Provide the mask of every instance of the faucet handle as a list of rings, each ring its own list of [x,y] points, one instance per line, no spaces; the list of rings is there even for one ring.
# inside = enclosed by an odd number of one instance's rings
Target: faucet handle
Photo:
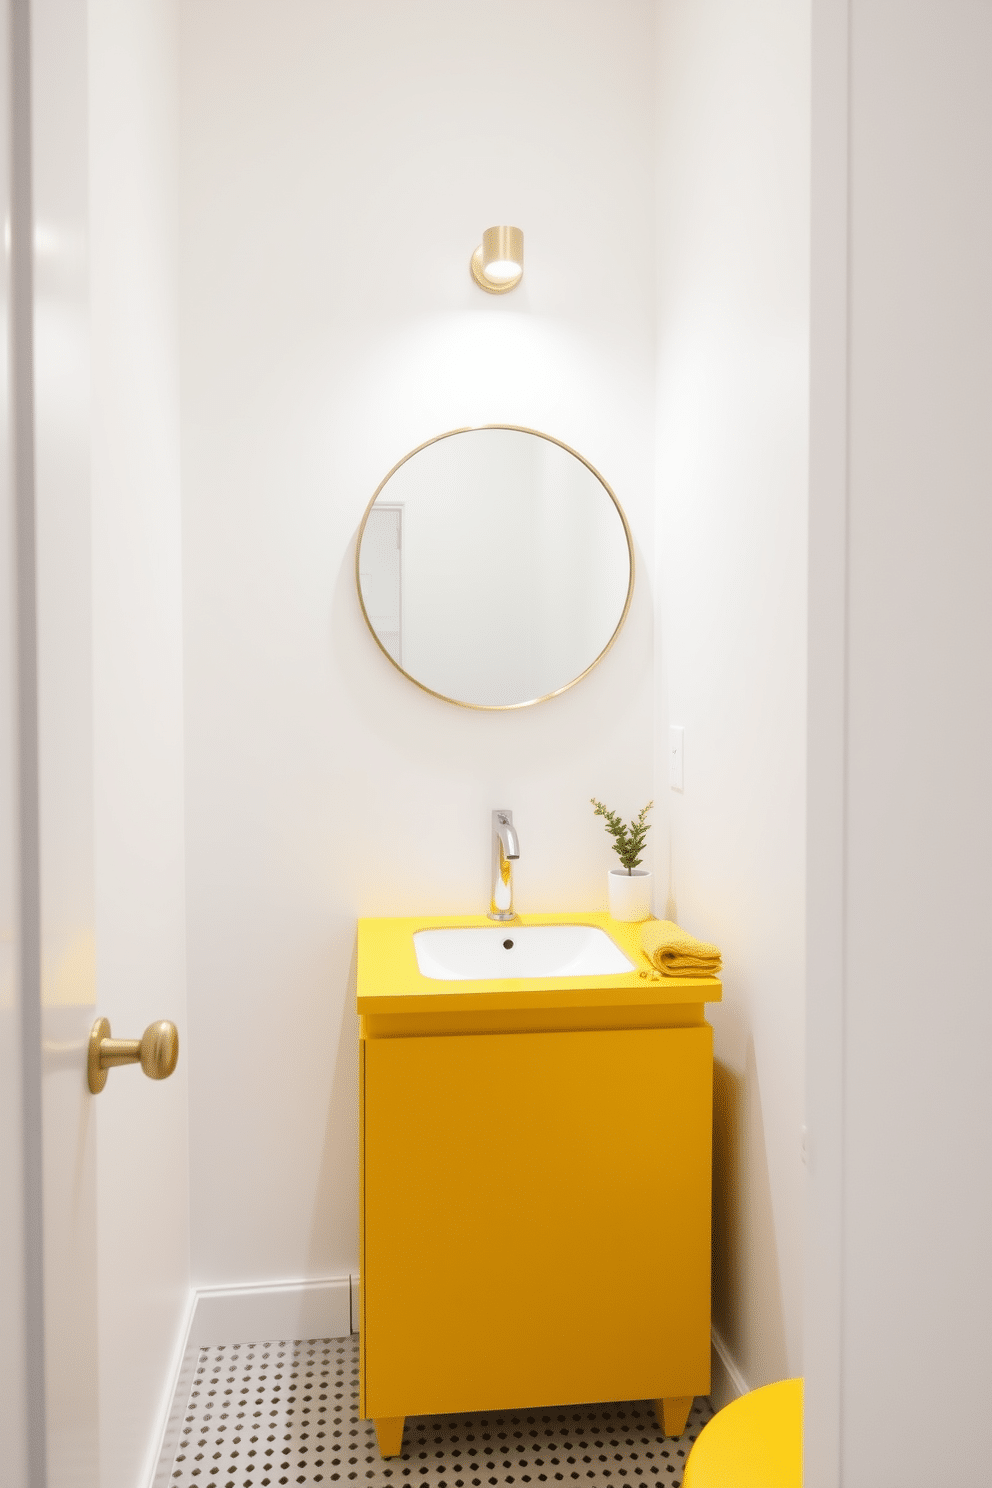
[[[502,846],[504,856],[509,859],[519,859],[519,844],[513,824],[513,814],[511,809],[495,809],[492,814],[493,831]]]

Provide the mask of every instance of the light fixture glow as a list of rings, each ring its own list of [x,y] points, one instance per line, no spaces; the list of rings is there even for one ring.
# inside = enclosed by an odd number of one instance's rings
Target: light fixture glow
[[[499,226],[486,229],[481,245],[473,253],[470,263],[472,275],[476,283],[489,293],[500,294],[513,289],[520,280],[523,272],[523,234],[521,229],[514,227]]]

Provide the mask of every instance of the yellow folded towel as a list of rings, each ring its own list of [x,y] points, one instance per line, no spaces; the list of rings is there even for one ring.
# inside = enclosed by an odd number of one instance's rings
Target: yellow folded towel
[[[642,946],[651,963],[665,975],[678,978],[689,977],[699,978],[716,976],[721,969],[721,953],[717,946],[699,940],[690,935],[672,921],[645,921],[642,930]]]

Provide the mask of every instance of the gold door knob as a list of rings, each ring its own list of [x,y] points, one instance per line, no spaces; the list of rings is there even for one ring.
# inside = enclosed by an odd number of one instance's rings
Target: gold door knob
[[[178,1032],[174,1024],[163,1019],[148,1026],[140,1040],[112,1039],[110,1023],[105,1017],[96,1020],[91,1031],[88,1050],[88,1083],[90,1091],[95,1094],[104,1089],[109,1068],[140,1062],[143,1071],[150,1079],[161,1080],[171,1075],[177,1064],[179,1048]]]

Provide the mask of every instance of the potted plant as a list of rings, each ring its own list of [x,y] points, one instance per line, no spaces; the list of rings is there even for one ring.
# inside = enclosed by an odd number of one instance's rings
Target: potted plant
[[[651,916],[652,876],[650,871],[639,867],[647,830],[646,816],[653,806],[653,800],[647,804],[633,821],[627,824],[595,798],[591,798],[595,814],[605,818],[607,831],[613,838],[613,847],[623,867],[610,869],[607,876],[609,912],[614,919],[625,921],[643,921]]]

